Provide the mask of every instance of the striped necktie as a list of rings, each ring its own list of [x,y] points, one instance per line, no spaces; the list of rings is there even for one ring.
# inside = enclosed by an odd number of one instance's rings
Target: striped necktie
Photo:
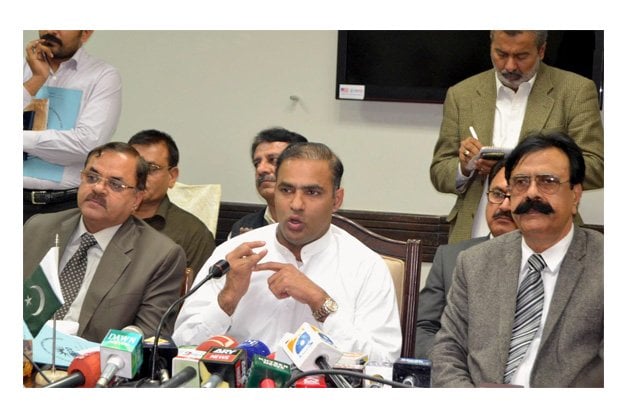
[[[87,261],[87,250],[97,243],[92,234],[86,232],[81,235],[81,242],[79,248],[70,259],[63,269],[59,277],[63,296],[65,301],[63,305],[57,312],[57,319],[63,319],[72,303],[73,303],[80,289],[86,271]]]
[[[529,267],[529,272],[521,284],[517,296],[515,318],[513,327],[508,359],[504,374],[504,382],[509,384],[518,366],[523,359],[528,348],[539,328],[541,320],[544,300],[544,289],[541,276],[541,272],[546,265],[544,260],[539,254],[534,254],[528,259]]]

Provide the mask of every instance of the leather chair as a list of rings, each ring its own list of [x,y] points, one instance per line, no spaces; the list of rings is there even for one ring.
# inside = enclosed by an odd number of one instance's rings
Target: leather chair
[[[400,314],[400,321],[403,337],[403,342],[401,352],[401,357],[414,357],[414,351],[420,282],[421,258],[420,240],[412,239],[401,241],[385,237],[369,230],[350,219],[334,213],[332,223],[348,232],[374,251],[381,255],[389,268],[395,287]]]

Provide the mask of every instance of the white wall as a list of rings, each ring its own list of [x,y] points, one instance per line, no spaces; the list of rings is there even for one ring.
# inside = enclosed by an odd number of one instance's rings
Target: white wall
[[[254,134],[269,126],[282,126],[305,135],[309,140],[325,142],[340,156],[345,166],[344,185],[346,189],[344,208],[351,209],[441,215],[448,214],[455,196],[437,193],[429,181],[429,166],[442,115],[442,105],[430,104],[340,101],[335,98],[337,31],[120,31],[96,31],[86,46],[89,52],[106,60],[120,69],[123,80],[123,101],[122,116],[114,139],[125,141],[140,129],[155,128],[171,133],[181,150],[181,181],[187,183],[222,183],[224,201],[258,203],[263,202],[255,193],[249,147]],[[586,223],[603,224],[603,190],[585,192],[580,208]],[[36,31],[24,31],[24,43],[36,37]],[[300,97],[299,103],[289,99],[293,95]]]

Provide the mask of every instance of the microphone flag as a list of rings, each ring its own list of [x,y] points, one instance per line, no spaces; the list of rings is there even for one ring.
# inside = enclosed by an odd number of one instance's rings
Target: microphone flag
[[[63,304],[63,298],[58,273],[59,247],[51,247],[32,274],[23,282],[23,318],[25,323],[34,338],[37,336],[45,324]]]
[[[123,362],[122,366],[114,375],[129,379],[133,378],[137,373],[143,361],[142,335],[135,332],[114,329],[110,329],[102,342],[100,347],[101,367],[103,372],[108,363],[109,357],[115,356],[119,356]]]
[[[317,358],[324,357],[330,367],[337,363],[343,354],[336,346],[330,338],[318,328],[306,322],[300,326],[294,335],[283,338],[282,346],[287,355],[300,370],[307,371],[318,369],[319,367],[316,363]]]

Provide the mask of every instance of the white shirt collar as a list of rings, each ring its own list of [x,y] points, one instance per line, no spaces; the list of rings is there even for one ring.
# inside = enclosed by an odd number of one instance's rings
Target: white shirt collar
[[[572,224],[571,228],[567,235],[555,244],[540,254],[544,260],[549,271],[555,274],[559,272],[560,266],[564,258],[573,239],[574,227]],[[527,262],[530,256],[535,253],[526,243],[524,238],[522,238],[522,276],[528,267]]]

